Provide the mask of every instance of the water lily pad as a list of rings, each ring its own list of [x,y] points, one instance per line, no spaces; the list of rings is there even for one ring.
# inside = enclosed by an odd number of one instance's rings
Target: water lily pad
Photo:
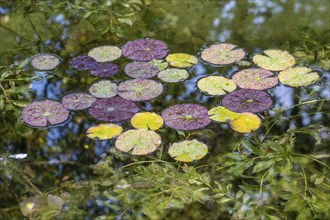
[[[47,124],[53,125],[57,125],[62,123],[69,119],[69,111],[59,102],[51,100],[44,100],[42,101],[35,101],[23,108],[21,112],[21,117],[25,123],[31,126],[36,127],[46,127],[49,125]]]
[[[98,63],[92,58],[92,57],[84,55],[73,58],[70,62],[70,65],[74,68],[78,70],[88,70],[92,67]]]
[[[272,106],[273,102],[271,96],[267,93],[261,90],[244,89],[240,89],[240,90],[235,91],[228,94],[222,99],[222,105],[228,109],[232,111],[241,113],[246,112],[250,112],[255,113],[264,111],[268,109]]]
[[[194,160],[198,160],[202,158],[207,154],[208,150],[208,148],[206,144],[202,143],[195,139],[193,140],[187,140],[180,142],[172,144],[169,148],[169,155],[173,158],[178,161],[187,162],[191,162]]]
[[[120,68],[116,65],[111,63],[97,63],[90,67],[91,75],[95,76],[96,77],[110,77],[118,73],[119,69]]]
[[[115,124],[98,124],[100,125],[93,126],[88,129],[87,132],[86,131],[88,137],[92,139],[97,139],[95,138],[102,140],[112,139],[112,138],[117,136],[121,134],[123,130],[124,129],[120,126]]]
[[[238,46],[232,44],[224,43],[218,43],[220,44],[215,44],[205,49],[201,52],[201,58],[206,62],[217,65],[224,65],[233,63],[239,61],[245,57],[245,53],[243,49],[234,49]]]
[[[90,88],[89,89],[89,93],[92,95],[97,98],[109,98],[117,95],[117,85],[109,80],[101,80],[92,84]]]
[[[139,107],[133,102],[122,98],[120,97],[111,97],[113,98],[100,99],[96,100],[88,110],[88,112],[90,116],[97,120],[107,122],[117,122],[124,121],[129,119],[139,111]]]
[[[250,89],[263,90],[268,89],[274,87],[278,84],[278,78],[271,72],[267,70],[259,68],[250,68],[252,69],[247,69],[240,71],[233,75],[232,79],[234,83],[235,83],[240,87],[246,89]]]
[[[117,139],[115,143],[115,147],[119,150],[125,152],[132,150],[132,154],[135,155],[145,155],[150,153],[156,150],[161,143],[161,138],[156,132],[149,130],[143,129],[139,129],[137,130],[129,130],[121,134]]]
[[[56,68],[61,62],[61,58],[58,56],[54,54],[46,53],[41,53],[36,55],[35,55],[30,58],[30,62],[31,66],[37,70],[52,70]]]
[[[129,76],[134,78],[141,79],[151,78],[157,75],[159,71],[158,67],[148,62],[143,62],[135,61],[130,63],[129,62],[126,66],[125,64],[124,70],[125,74]]]
[[[154,59],[148,62],[152,64],[155,66],[157,66],[157,67],[160,71],[165,69],[167,68],[169,64],[165,61],[163,60],[158,60]]]
[[[319,79],[319,74],[316,72],[312,72],[311,68],[303,67],[294,67],[280,72],[278,77],[281,83],[294,87],[305,86],[307,86],[315,82]]]
[[[232,129],[238,132],[243,133],[248,133],[254,131],[260,127],[261,122],[260,118],[256,115],[251,113],[241,113],[239,117],[229,122]]]
[[[157,97],[163,92],[163,88],[162,84],[157,82],[153,80],[145,79],[131,79],[133,80],[128,80],[120,83],[118,87],[118,95],[125,99],[133,101],[147,101]]]
[[[156,130],[163,126],[163,120],[161,116],[155,113],[151,112],[140,112],[142,113],[138,113],[131,118],[131,123],[133,127],[137,129],[141,128],[153,130]]]
[[[158,79],[159,77],[162,81],[174,83],[179,82],[181,82],[185,80],[189,77],[189,72],[186,70],[184,69],[171,68],[164,70],[158,73]]]
[[[194,56],[189,54],[183,53],[173,53],[175,54],[170,54],[166,57],[166,61],[170,63],[171,65],[172,66],[182,68],[191,67],[196,64],[198,63],[198,59]]]
[[[109,62],[117,59],[121,57],[122,53],[121,49],[119,47],[115,46],[101,46],[93,49],[88,52],[88,56],[92,57],[94,59],[98,62]]]
[[[233,112],[226,108],[221,106],[216,106],[218,107],[211,108],[208,112],[208,114],[212,120],[220,122],[227,122],[235,119],[239,117],[240,115],[240,113]]]
[[[74,92],[76,93],[71,93],[64,96],[61,101],[62,105],[66,108],[70,110],[81,110],[89,108],[96,100],[93,96],[87,93],[79,92]]]
[[[253,62],[256,64],[260,67],[264,69],[275,71],[279,71],[284,70],[294,65],[295,63],[295,58],[290,54],[286,51],[278,50],[267,50],[263,51],[265,55],[255,55],[253,58]]]
[[[123,55],[128,58],[132,60],[141,61],[149,61],[153,59],[161,59],[166,56],[168,52],[166,43],[162,41],[153,39],[140,39],[132,41],[131,41],[122,46]]]
[[[194,130],[202,128],[208,125],[211,121],[208,116],[208,112],[206,108],[200,105],[196,104],[176,104],[178,105],[171,106],[162,111],[162,117],[168,127],[178,130]]]
[[[197,86],[201,91],[206,93],[210,95],[223,95],[227,93],[225,92],[230,92],[235,90],[237,86],[236,85],[232,80],[222,76],[209,76],[202,78],[197,82]]]

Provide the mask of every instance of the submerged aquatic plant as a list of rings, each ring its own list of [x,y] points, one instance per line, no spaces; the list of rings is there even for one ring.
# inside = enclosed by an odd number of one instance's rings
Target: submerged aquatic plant
[[[125,74],[133,78],[142,79],[151,78],[157,75],[160,70],[159,71],[158,67],[148,62],[144,62],[134,61],[125,65],[124,70]]]
[[[96,139],[103,140],[111,139],[121,134],[123,130],[124,129],[120,126],[115,124],[98,124],[98,125],[90,127],[86,132],[88,137],[92,139]]]
[[[260,55],[258,54],[253,57],[253,62],[263,69],[274,71],[279,71],[284,70],[292,66],[296,63],[294,57],[286,51],[278,50],[267,50],[263,51],[265,55]]]
[[[117,85],[111,81],[109,80],[101,80],[92,84],[88,90],[90,94],[97,98],[110,98],[117,95]]]
[[[305,86],[307,86],[315,82],[319,79],[319,74],[311,69],[306,67],[293,67],[280,72],[278,76],[279,79],[281,83],[294,87]]]
[[[162,127],[164,122],[161,116],[155,113],[151,112],[142,112],[138,113],[131,118],[131,124],[134,128],[138,129],[143,128],[145,129],[156,130]]]
[[[172,66],[175,67],[184,68],[191,67],[198,63],[198,59],[194,56],[189,54],[183,53],[173,53],[175,54],[170,54],[166,57],[166,61]]]
[[[57,125],[62,123],[69,119],[69,115],[70,115],[68,110],[59,102],[51,100],[44,100],[40,101],[35,101],[30,104],[29,104],[22,109],[21,114],[22,121],[29,125],[35,127],[46,127],[49,125]]]
[[[178,130],[196,130],[204,127],[208,125],[211,121],[208,116],[207,112],[208,112],[206,108],[198,104],[178,104],[169,107],[164,110],[163,111],[161,115],[164,120],[166,125],[171,128]]]
[[[86,55],[82,55],[74,58],[70,61],[70,65],[74,68],[78,70],[88,70],[98,63],[91,57]]]
[[[89,68],[92,76],[99,77],[110,77],[118,73],[119,69],[120,68],[116,65],[111,63],[96,63]]]
[[[208,148],[206,144],[202,143],[195,139],[191,140],[187,140],[180,142],[175,143],[170,146],[168,152],[171,157],[178,161],[187,162],[191,162],[195,160],[198,160],[202,158],[207,154],[208,150]]]
[[[256,115],[251,113],[242,113],[236,118],[230,121],[230,127],[234,130],[241,133],[248,133],[254,131],[260,127],[261,122],[260,118]]]
[[[93,96],[87,93],[81,92],[74,92],[76,93],[71,93],[64,96],[61,100],[62,105],[66,108],[70,110],[81,110],[89,108],[96,100]]]
[[[222,76],[207,76],[198,80],[197,85],[198,89],[205,93],[209,95],[223,95],[227,93],[225,92],[231,92],[235,90],[237,86],[236,85],[232,80]]]
[[[237,46],[232,44],[226,43],[220,43],[212,45],[211,46],[205,49],[201,52],[201,59],[208,63],[218,65],[224,65],[233,63],[239,61],[245,57],[245,53],[243,49],[236,49]]]
[[[189,73],[187,70],[183,69],[174,68],[171,68],[164,70],[158,73],[158,78],[165,82],[175,83],[177,82],[181,82],[185,80],[189,77]]]
[[[115,46],[101,46],[93,49],[88,52],[88,56],[92,57],[92,58],[98,62],[108,62],[113,61],[121,57],[122,53],[121,49],[119,47]]]
[[[41,53],[36,55],[35,55],[30,58],[30,63],[31,65],[34,69],[43,71],[44,70],[52,70],[56,68],[61,62],[61,58],[58,56],[54,54],[46,53]]]
[[[100,99],[96,100],[88,110],[89,115],[95,119],[100,121],[109,122],[117,122],[124,121],[129,119],[141,109],[133,102],[116,96],[117,97],[113,97],[104,99]]]

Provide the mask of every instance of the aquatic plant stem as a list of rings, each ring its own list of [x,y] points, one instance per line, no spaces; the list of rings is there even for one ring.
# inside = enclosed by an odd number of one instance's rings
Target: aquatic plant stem
[[[7,93],[3,86],[2,86],[0,82],[0,87],[2,90],[4,94],[5,98],[6,99],[8,103],[12,104],[12,103],[9,98]]]

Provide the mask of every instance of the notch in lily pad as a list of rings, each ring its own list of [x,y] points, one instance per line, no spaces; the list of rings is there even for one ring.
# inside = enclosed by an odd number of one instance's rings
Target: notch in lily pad
[[[208,125],[211,121],[209,118],[207,109],[204,107],[198,104],[178,104],[169,107],[164,110],[163,111],[161,115],[166,125],[171,128],[178,130],[185,130],[183,131],[195,130],[200,129]]]
[[[109,98],[113,97],[117,95],[117,85],[111,81],[109,80],[101,80],[92,84],[88,90],[91,95],[97,98]]]
[[[162,94],[163,90],[163,88],[162,84],[157,82],[153,80],[145,79],[131,79],[133,80],[128,80],[120,83],[118,87],[118,95],[125,99],[133,101],[147,101],[155,98]]]
[[[232,80],[222,76],[206,76],[208,77],[204,77],[199,80],[198,79],[197,85],[198,89],[205,93],[209,95],[223,95],[227,93],[225,92],[231,92],[235,90],[237,86],[236,85]]]
[[[234,63],[239,61],[245,57],[245,53],[243,49],[240,49],[235,45],[227,43],[219,43],[217,44],[211,45],[211,46],[205,49],[201,52],[201,59],[208,63],[216,65],[224,65]]]
[[[123,56],[127,57],[129,59],[137,61],[149,61],[155,59],[161,59],[165,57],[167,55],[168,51],[166,43],[162,41],[154,39],[139,39],[137,40],[131,41],[122,46]]]
[[[92,57],[92,58],[98,62],[108,62],[113,61],[121,57],[122,53],[122,51],[119,47],[115,46],[101,46],[93,49],[88,52],[88,56]]]
[[[161,142],[161,137],[155,132],[151,130],[147,130],[142,128],[143,129],[139,129],[135,130],[136,129],[129,130],[121,134],[117,139],[115,143],[115,147],[119,150],[125,152],[131,151],[132,149],[132,155],[145,155],[153,152],[160,146]]]
[[[171,157],[178,161],[187,162],[191,162],[195,160],[198,160],[202,158],[207,154],[208,150],[208,149],[207,145],[195,139],[193,140],[187,140],[180,142],[172,144],[169,148],[168,152]]]
[[[170,63],[171,66],[181,68],[186,68],[191,67],[198,63],[198,59],[194,56],[189,54],[183,53],[173,53],[175,54],[170,54],[166,57],[166,61]]]
[[[139,113],[138,113],[131,118],[131,124],[134,128],[138,129],[143,128],[145,129],[156,130],[163,126],[164,121],[163,120],[161,116],[155,113],[151,112],[141,112]]]
[[[61,58],[58,55],[49,53],[41,53],[36,55],[35,55],[30,58],[30,63],[33,68],[37,70],[43,71],[52,70],[56,68],[61,62]]]
[[[71,93],[64,96],[61,101],[62,105],[67,109],[72,110],[81,110],[89,108],[96,100],[96,98],[91,95],[87,93],[81,92],[74,92],[76,93]]]
[[[165,70],[164,70],[158,73],[158,79],[159,77],[162,81],[167,82],[174,83],[181,82],[185,80],[189,77],[189,73],[187,70],[183,69],[174,68],[170,68]]]
[[[278,50],[266,50],[262,52],[266,55],[261,55],[259,54],[255,55],[252,59],[255,64],[264,69],[274,71],[279,71],[284,70],[292,66],[296,63],[294,58],[291,54],[286,51]]]
[[[218,106],[213,108],[211,108],[208,112],[209,117],[210,115],[210,119],[215,121],[222,122],[227,122],[236,119],[240,116],[240,113],[238,113],[231,111],[228,109],[222,106]]]
[[[280,72],[278,77],[281,83],[294,87],[307,86],[319,80],[320,75],[316,72],[313,72],[312,69],[305,67],[294,67]]]
[[[267,93],[261,90],[244,89],[240,89],[233,92],[229,93],[225,96],[224,97],[221,102],[223,106],[232,111],[240,113],[247,112],[255,113],[260,112],[262,112],[268,109],[273,105],[273,101],[270,95]]]
[[[249,133],[256,130],[260,127],[261,123],[261,122],[260,118],[256,115],[251,113],[243,113],[239,115],[239,117],[231,121],[230,122],[230,127],[234,130],[241,133]]]
[[[86,132],[88,137],[92,139],[96,139],[103,140],[111,139],[121,134],[123,130],[124,129],[120,126],[115,124],[108,123],[110,124],[99,124],[95,126],[90,127]]]
[[[46,127],[49,125],[53,126],[62,124],[63,123],[69,119],[70,114],[69,112],[60,102],[51,100],[44,100],[40,101],[35,101],[29,104],[22,109],[21,113],[21,117],[24,123],[33,127]]]
[[[144,62],[134,61],[125,65],[124,70],[125,74],[133,78],[142,79],[151,78],[157,75],[159,72],[160,71],[157,66],[154,65],[148,62]]]

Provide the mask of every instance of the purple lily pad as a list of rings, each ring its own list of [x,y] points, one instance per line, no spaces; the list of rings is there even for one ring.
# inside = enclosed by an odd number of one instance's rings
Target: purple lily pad
[[[141,79],[151,78],[155,76],[159,73],[160,70],[154,65],[150,63],[146,62],[141,62],[135,61],[130,63],[129,62],[126,66],[125,64],[124,70],[125,74],[129,76],[134,78]]]
[[[110,77],[118,73],[119,69],[120,68],[116,65],[111,63],[96,63],[90,68],[91,72],[91,75],[98,77]]]
[[[118,89],[118,95],[125,99],[133,101],[147,101],[153,99],[157,97],[163,92],[163,88],[162,84],[157,82],[153,80],[145,79],[131,79],[133,80],[128,80],[123,82],[119,84]]]
[[[131,41],[122,46],[123,57],[124,56],[132,60],[141,61],[149,61],[153,59],[160,59],[164,58],[167,54],[168,53],[167,46],[163,41],[152,39],[140,39],[132,41]]]
[[[268,109],[272,106],[273,102],[271,96],[267,93],[261,90],[243,89],[241,89],[227,94],[222,100],[222,105],[228,109],[232,111],[240,113],[247,112],[255,113],[264,111]]]
[[[75,93],[71,93],[64,96],[61,101],[62,105],[67,109],[72,110],[81,110],[89,108],[96,100],[93,96],[87,93],[81,92],[77,92]]]
[[[118,122],[122,121],[127,120],[134,116],[140,109],[137,104],[131,101],[115,96],[117,97],[113,97],[104,99],[100,99],[96,100],[88,110],[88,112],[90,116],[97,120],[107,122]]]
[[[79,70],[88,70],[98,63],[91,57],[84,55],[81,56],[78,56],[74,58],[70,61],[70,65],[76,69]]]
[[[211,121],[208,115],[208,110],[204,107],[200,105],[196,104],[176,104],[178,105],[171,106],[165,109],[162,113],[162,117],[166,125],[171,128],[178,130],[194,130],[202,128],[208,125]]]
[[[42,101],[35,101],[23,108],[21,112],[21,117],[25,123],[31,126],[36,127],[47,127],[48,124],[53,125],[57,125],[62,123],[69,119],[69,115],[70,115],[68,110],[59,102],[51,100],[44,100]]]
[[[274,87],[278,84],[278,78],[270,71],[260,68],[250,68],[252,69],[247,69],[237,72],[232,78],[232,79],[236,84],[242,88],[246,89],[250,89],[263,90],[268,89]]]

